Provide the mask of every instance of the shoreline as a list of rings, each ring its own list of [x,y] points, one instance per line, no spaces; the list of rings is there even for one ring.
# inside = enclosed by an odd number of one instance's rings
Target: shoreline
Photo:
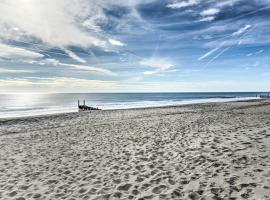
[[[221,103],[225,103],[243,101],[257,101],[264,100],[263,98],[251,97],[245,97],[243,98],[234,98],[232,99],[228,98],[220,99],[220,101],[206,101],[211,99],[208,99],[204,102],[190,102],[186,101],[185,103],[181,104],[176,104],[156,106],[135,107],[128,108],[110,109],[102,109],[102,111],[126,110],[141,109],[147,109],[162,108],[166,108],[184,106],[193,105]],[[59,112],[39,114],[32,114],[24,116],[6,117],[0,117],[0,122],[2,121],[16,119],[41,117],[52,116],[62,115],[80,113],[77,111],[71,111],[69,112]],[[90,112],[88,111],[83,111],[86,112]],[[92,112],[94,111],[89,111]]]

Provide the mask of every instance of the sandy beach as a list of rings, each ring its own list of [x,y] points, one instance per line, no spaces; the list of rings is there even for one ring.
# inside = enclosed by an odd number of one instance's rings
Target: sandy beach
[[[255,100],[246,102],[212,103],[171,107],[87,112],[23,118],[0,120],[0,199],[6,200],[51,199],[68,199],[98,200],[109,199],[135,199],[139,200],[158,199],[189,199],[193,200],[220,199],[237,199],[270,200],[270,101],[264,100]]]

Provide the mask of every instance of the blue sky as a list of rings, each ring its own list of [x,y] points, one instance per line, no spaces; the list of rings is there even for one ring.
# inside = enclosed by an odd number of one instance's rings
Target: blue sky
[[[270,45],[270,0],[169,0],[165,1],[151,0],[95,0],[1,0],[0,7],[0,93],[25,92],[179,92],[224,91],[269,91],[270,85],[270,61],[269,57]]]

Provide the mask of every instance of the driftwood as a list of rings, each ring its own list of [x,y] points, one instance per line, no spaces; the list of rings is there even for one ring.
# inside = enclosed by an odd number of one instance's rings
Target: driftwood
[[[101,110],[98,108],[92,107],[85,105],[85,100],[83,101],[83,105],[80,105],[80,101],[78,99],[78,107],[79,111],[95,110]]]

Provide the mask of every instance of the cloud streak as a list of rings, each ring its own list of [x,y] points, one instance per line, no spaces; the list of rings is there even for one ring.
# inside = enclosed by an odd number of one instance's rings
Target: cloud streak
[[[187,1],[175,2],[167,5],[168,8],[177,9],[179,9],[192,6],[199,4],[200,1],[198,0],[185,0]]]
[[[31,59],[35,59],[44,57],[45,56],[41,54],[36,52],[30,51],[25,49],[12,46],[0,43],[0,57],[10,59],[26,59],[30,58]]]
[[[27,70],[15,69],[17,70],[13,69],[12,69],[0,67],[0,73],[12,74],[16,74],[29,73],[35,73],[38,71],[32,70]]]
[[[210,8],[206,10],[205,10],[200,13],[201,16],[210,16],[218,14],[220,11],[219,9],[215,8]]]
[[[251,28],[251,25],[247,25],[243,27],[238,30],[231,35],[236,36],[237,36],[242,34],[247,31],[247,30]]]
[[[9,92],[19,92],[24,91],[26,87],[33,92],[57,92],[61,91],[72,92],[83,91],[87,92],[91,91],[93,92],[108,91],[111,89],[118,87],[118,83],[113,81],[109,81],[93,80],[79,78],[63,77],[44,78],[36,77],[30,77],[28,78],[16,78],[4,79],[0,79],[0,92],[4,93]],[[68,84],[68,90],[67,86]]]
[[[144,74],[147,75],[151,75],[156,74],[163,73],[167,71],[175,65],[173,63],[167,59],[163,58],[152,57],[150,58],[144,59],[140,61],[140,64],[144,66],[145,66],[155,69],[150,71],[145,71]]]
[[[220,47],[216,47],[218,48],[215,48],[209,51],[200,57],[198,60],[202,60],[210,56],[220,49]]]
[[[83,59],[78,56],[73,52],[67,49],[63,49],[64,52],[71,58],[76,61],[80,63],[86,63],[86,60]]]
[[[110,39],[108,40],[111,45],[118,46],[125,46],[125,44],[120,41],[112,39]]]
[[[97,67],[96,67],[85,65],[71,64],[59,62],[58,60],[52,59],[47,59],[41,62],[37,62],[40,64],[45,65],[47,64],[57,66],[67,67],[71,69],[74,69],[80,71],[84,71],[92,73],[94,73],[107,76],[117,76],[117,73],[115,73],[110,70]]]

